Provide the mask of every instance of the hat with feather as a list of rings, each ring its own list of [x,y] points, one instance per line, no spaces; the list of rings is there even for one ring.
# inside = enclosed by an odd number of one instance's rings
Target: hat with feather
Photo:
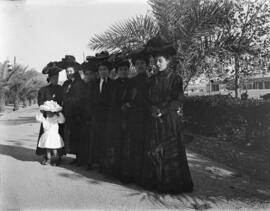
[[[124,66],[130,67],[130,63],[128,58],[126,54],[122,52],[118,52],[120,53],[116,53],[112,55],[110,59],[113,63],[113,67],[117,69],[118,68]]]
[[[107,51],[103,51],[99,53],[96,53],[95,57],[96,59],[97,64],[97,68],[98,70],[99,66],[106,66],[110,71],[113,68],[112,63],[109,59],[110,57],[109,53]]]
[[[155,56],[172,56],[176,54],[176,50],[172,42],[170,42],[164,37],[159,34],[157,36],[149,40],[146,45],[147,51],[150,55]]]
[[[58,66],[58,62],[53,61],[55,62],[50,62],[42,69],[42,73],[44,74],[48,74],[48,77],[55,76],[53,75],[58,75],[60,71],[61,71],[63,70],[59,67]]]
[[[150,53],[148,53],[146,48],[139,48],[139,49],[132,51],[129,56],[131,59],[132,64],[135,65],[135,63],[137,60],[141,60],[146,62],[146,64],[149,64],[150,63],[149,54]]]
[[[89,71],[93,72],[97,72],[97,60],[95,56],[87,56],[86,58],[86,62],[85,60],[81,65],[81,68],[84,72]]]
[[[59,67],[63,69],[67,69],[68,67],[72,67],[76,70],[78,70],[80,66],[80,65],[77,61],[76,63],[76,58],[72,55],[65,55],[64,59],[63,57],[62,59],[58,64]]]

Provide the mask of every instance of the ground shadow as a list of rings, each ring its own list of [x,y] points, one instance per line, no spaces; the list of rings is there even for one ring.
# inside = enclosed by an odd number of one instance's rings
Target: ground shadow
[[[35,118],[36,117],[29,116],[25,116],[27,117],[19,117],[15,119],[5,119],[1,120],[0,118],[0,125],[12,126],[26,124],[37,123],[37,122]]]
[[[24,146],[19,145],[20,142],[18,140],[18,145],[4,145],[0,144],[0,154],[13,157],[14,158],[21,161],[39,161],[39,158],[35,156],[34,157],[35,151],[35,150],[28,148],[22,147]]]
[[[234,177],[229,176],[225,174],[218,174],[215,172],[207,172],[205,167],[212,167],[210,162],[200,159],[193,155],[189,157],[189,162],[194,183],[195,188],[193,193],[176,195],[160,194],[154,191],[148,191],[135,185],[125,185],[117,181],[103,175],[95,171],[88,171],[83,167],[78,167],[70,165],[71,157],[64,157],[63,162],[59,168],[67,169],[70,172],[61,172],[57,175],[64,178],[68,178],[72,180],[79,180],[83,178],[87,178],[87,183],[95,185],[99,185],[103,182],[107,182],[129,188],[131,190],[126,195],[126,197],[139,197],[141,201],[146,200],[151,203],[166,208],[178,209],[183,207],[200,210],[205,210],[216,206],[214,205],[221,202],[226,203],[229,201],[237,200],[249,203],[261,201],[263,203],[269,202],[269,196],[262,194],[256,192],[256,187],[254,187],[254,191],[253,193],[244,188],[247,185],[251,185],[251,182],[240,178],[236,181]],[[39,162],[43,159],[35,154],[35,149],[34,147],[36,143],[27,139],[21,139],[17,140],[5,140],[12,145],[6,145],[0,144],[0,154],[12,157],[18,160],[26,162]],[[0,124],[8,125],[18,125],[23,124],[36,123],[35,117],[19,117],[15,119],[0,120]],[[35,134],[28,136],[30,137],[37,137],[38,130]],[[31,148],[25,147],[31,145]]]
[[[140,196],[140,201],[146,200],[154,204],[158,204],[167,208],[179,209],[184,207],[199,210],[206,210],[212,208],[218,207],[222,204],[227,204],[231,202],[239,201],[252,206],[259,202],[265,206],[270,202],[270,191],[269,186],[263,187],[262,186],[254,183],[256,182],[247,177],[242,176],[221,167],[213,165],[213,163],[207,160],[201,160],[193,154],[189,155],[189,162],[194,184],[194,191],[191,193],[185,193],[176,195],[164,194],[160,194],[156,192],[148,191],[138,187],[135,192],[127,195],[130,196]],[[264,193],[259,189],[265,189]],[[210,171],[214,169],[215,171]]]
[[[146,200],[151,203],[166,208],[178,209],[183,207],[201,210],[205,210],[210,208],[221,202],[225,203],[229,201],[239,200],[246,203],[259,202],[257,201],[264,203],[269,202],[269,198],[262,194],[246,192],[246,190],[241,188],[245,183],[240,179],[238,183],[234,183],[232,187],[229,179],[225,176],[220,175],[213,177],[209,176],[209,174],[202,171],[201,165],[206,165],[206,164],[193,157],[190,161],[192,172],[195,188],[193,193],[174,195],[164,194],[160,194],[156,192],[144,190],[144,189],[135,185],[125,185],[117,181],[103,175],[95,171],[88,171],[83,167],[77,167],[69,164],[71,157],[64,157],[63,162],[59,168],[63,168],[69,170],[69,172],[62,172],[58,174],[59,176],[71,179],[72,180],[78,180],[84,178],[89,184],[98,185],[103,182],[107,182],[129,188],[131,190],[126,195],[126,197],[139,197],[141,202],[142,201]],[[9,145],[0,145],[0,154],[10,156],[21,161],[30,161],[39,162],[42,158],[35,155],[35,150],[16,145],[11,146]]]
[[[102,182],[108,182],[116,184],[121,185],[121,183],[117,181],[107,177],[101,174],[96,171],[87,171],[86,168],[79,167],[72,165],[68,164],[72,161],[72,157],[63,156],[61,165],[56,168],[61,168],[69,170],[71,172],[62,172],[58,174],[59,176],[67,178],[74,180],[78,179],[82,179],[83,177],[87,178],[87,182],[90,184],[94,184],[98,185]],[[0,154],[5,155],[24,162],[36,162],[40,163],[42,161],[43,157],[44,156],[37,156],[35,153],[35,149],[33,149],[25,147],[25,143],[23,142],[27,142],[27,139],[23,139],[19,140],[5,140],[8,142],[12,144],[13,145],[6,145],[0,144]]]

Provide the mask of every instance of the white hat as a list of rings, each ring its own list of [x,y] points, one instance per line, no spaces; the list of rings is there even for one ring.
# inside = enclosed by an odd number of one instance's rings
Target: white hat
[[[42,105],[40,106],[40,110],[54,112],[58,112],[62,111],[62,107],[56,102],[52,100],[48,101],[47,101]]]

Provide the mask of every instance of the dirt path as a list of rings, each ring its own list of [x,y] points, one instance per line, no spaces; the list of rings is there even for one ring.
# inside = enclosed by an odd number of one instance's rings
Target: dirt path
[[[34,118],[35,113],[38,112],[38,108],[33,107],[6,114],[0,118],[0,210],[36,210],[47,209],[51,210],[68,209],[138,209],[175,209],[188,210],[225,209],[270,209],[270,186],[253,180],[245,175],[239,175],[231,169],[192,152],[188,152],[188,157],[195,185],[195,189],[193,193],[174,196],[170,195],[161,195],[143,190],[133,185],[125,186],[118,182],[110,179],[94,171],[87,171],[82,168],[74,167],[67,164],[69,157],[65,158],[65,162],[61,167],[43,166],[39,164],[40,158],[34,154],[39,127]]]

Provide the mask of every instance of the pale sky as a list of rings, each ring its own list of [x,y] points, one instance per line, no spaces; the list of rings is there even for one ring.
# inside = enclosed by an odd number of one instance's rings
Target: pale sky
[[[13,57],[16,56],[17,63],[26,65],[39,71],[50,61],[60,60],[65,55],[74,55],[79,63],[83,61],[83,52],[87,55],[93,55],[93,53],[87,46],[89,40],[94,34],[106,31],[113,23],[139,15],[143,15],[151,9],[146,0],[15,0],[0,0],[0,63],[7,59],[13,62]]]

